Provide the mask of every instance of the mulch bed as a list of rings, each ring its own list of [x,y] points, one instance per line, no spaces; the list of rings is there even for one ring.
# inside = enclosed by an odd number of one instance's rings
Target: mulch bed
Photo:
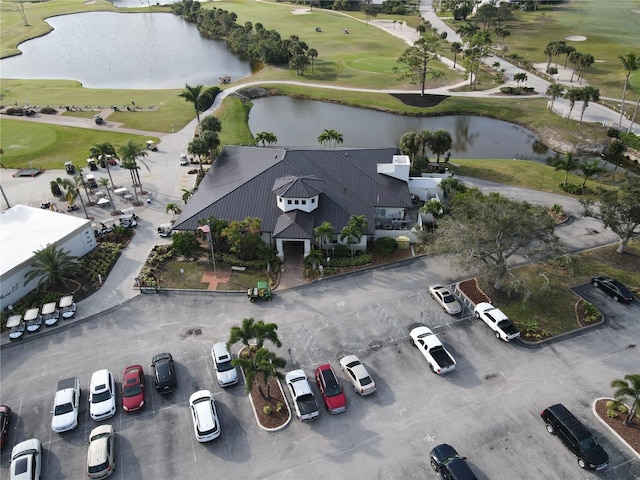
[[[623,423],[626,418],[627,414],[619,414],[618,417],[612,418],[608,417],[606,411],[607,411],[606,404],[608,400],[606,399],[601,399],[596,402],[596,414],[613,430],[619,435],[638,453],[640,453],[640,422],[636,416],[630,426],[625,426]]]
[[[462,292],[474,303],[477,304],[483,302],[491,303],[491,299],[482,291],[478,285],[477,279],[474,278],[460,282],[459,287]]]
[[[289,411],[287,402],[283,395],[276,378],[269,378],[270,390],[270,394],[269,398],[265,398],[261,395],[256,382],[252,385],[250,393],[253,404],[255,408],[259,423],[264,427],[270,429],[279,427],[285,424],[289,417]],[[263,409],[266,405],[271,407],[272,413],[268,415],[264,413]],[[265,384],[260,380],[257,379],[266,395],[267,389]],[[277,409],[278,402],[282,402],[283,406],[279,413]]]
[[[423,95],[417,94],[389,94],[399,100],[406,105],[417,107],[423,107],[425,108],[437,106],[440,103],[450,97],[449,96],[443,95],[433,95],[427,94]]]

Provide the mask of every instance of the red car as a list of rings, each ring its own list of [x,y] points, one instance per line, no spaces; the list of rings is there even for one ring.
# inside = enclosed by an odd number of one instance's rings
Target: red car
[[[330,414],[335,414],[344,412],[347,407],[347,402],[346,397],[335,373],[330,364],[322,364],[316,370],[315,375],[317,384],[324,401],[325,407]]]
[[[133,412],[141,409],[144,405],[144,373],[141,365],[134,365],[126,368],[123,373],[122,388],[122,399],[123,409],[128,412]]]
[[[7,441],[9,425],[12,414],[11,410],[8,406],[0,405],[0,449],[6,445]]]

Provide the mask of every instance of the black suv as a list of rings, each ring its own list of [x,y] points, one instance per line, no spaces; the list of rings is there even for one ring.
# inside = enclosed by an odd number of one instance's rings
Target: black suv
[[[173,359],[170,353],[162,353],[153,357],[151,367],[153,372],[153,376],[156,389],[158,393],[163,394],[172,392],[177,386],[177,382],[174,367]]]
[[[466,457],[460,457],[455,448],[447,444],[442,444],[433,448],[430,454],[430,463],[435,472],[439,473],[442,478],[449,480],[478,480],[465,461]]]
[[[604,469],[608,464],[609,459],[607,454],[601,446],[597,443],[596,439],[586,427],[561,404],[556,404],[547,408],[541,412],[541,416],[546,423],[546,429],[551,434],[557,435],[563,442],[578,458],[578,463],[581,468],[588,468],[598,470]]]

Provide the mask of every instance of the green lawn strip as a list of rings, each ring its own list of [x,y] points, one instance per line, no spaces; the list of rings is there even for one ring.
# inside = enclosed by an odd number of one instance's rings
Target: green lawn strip
[[[577,255],[575,265],[564,269],[542,264],[530,265],[510,270],[515,279],[524,279],[534,287],[529,298],[523,302],[521,296],[510,296],[494,291],[485,278],[480,279],[481,287],[492,299],[512,320],[518,323],[537,322],[539,327],[554,335],[578,329],[575,312],[575,305],[579,298],[568,288],[588,282],[594,276],[600,274],[609,275],[621,281],[636,291],[640,288],[640,242],[630,243],[626,254],[616,254],[617,245],[603,247],[586,251]]]
[[[0,144],[3,151],[2,160],[4,168],[24,168],[31,164],[35,167],[47,169],[62,169],[65,161],[71,161],[80,166],[84,166],[85,160],[90,155],[89,149],[92,144],[108,142],[114,145],[122,145],[132,138],[143,144],[148,139],[158,139],[130,134],[104,131],[100,132],[95,130],[1,118],[0,123],[0,129],[2,133]]]
[[[206,262],[201,262],[179,261],[172,259],[163,264],[155,273],[161,288],[177,288],[207,290],[208,284],[201,282],[203,275],[207,269],[212,269],[211,263]]]
[[[450,162],[456,175],[464,176],[496,182],[503,184],[543,191],[570,196],[561,189],[560,184],[564,181],[565,171],[557,171],[554,167],[533,161],[521,160],[510,160],[506,159],[500,160],[474,159],[451,159]],[[581,185],[584,179],[570,172],[568,182]],[[595,188],[596,182],[590,178],[587,182],[587,187]]]
[[[248,288],[255,287],[257,282],[267,280],[266,272],[248,269],[244,271],[232,271],[231,276],[228,282],[218,284],[217,290],[230,291],[246,291]],[[225,268],[230,271],[230,265]]]
[[[216,113],[222,125],[222,129],[219,135],[221,146],[228,145],[254,145],[254,138],[248,126],[248,117],[251,106],[251,102],[242,102],[238,97],[226,97],[220,108]]]

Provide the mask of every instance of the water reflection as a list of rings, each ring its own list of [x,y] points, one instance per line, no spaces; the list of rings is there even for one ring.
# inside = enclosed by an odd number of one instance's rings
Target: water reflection
[[[343,134],[343,147],[367,147],[384,148],[397,146],[401,135],[412,130],[416,132],[424,129],[432,131],[442,129],[451,133],[453,140],[451,155],[455,158],[514,158],[544,161],[545,156],[534,152],[533,146],[538,138],[527,130],[511,123],[478,116],[454,115],[439,117],[415,117],[391,114],[335,104],[281,96],[255,99],[249,117],[249,126],[253,134],[263,131],[275,133],[279,145],[315,147],[319,146],[317,138],[326,129],[333,129]]]
[[[251,71],[249,62],[240,60],[227,49],[225,42],[202,38],[195,26],[188,23],[178,16],[167,13],[133,13],[93,12],[53,17],[46,21],[55,29],[45,36],[30,40],[20,45],[23,54],[1,60],[0,65],[3,78],[37,79],[66,79],[79,81],[87,88],[118,88],[141,89],[182,88],[187,84],[217,85],[219,76],[230,75],[233,80],[249,76]]]

